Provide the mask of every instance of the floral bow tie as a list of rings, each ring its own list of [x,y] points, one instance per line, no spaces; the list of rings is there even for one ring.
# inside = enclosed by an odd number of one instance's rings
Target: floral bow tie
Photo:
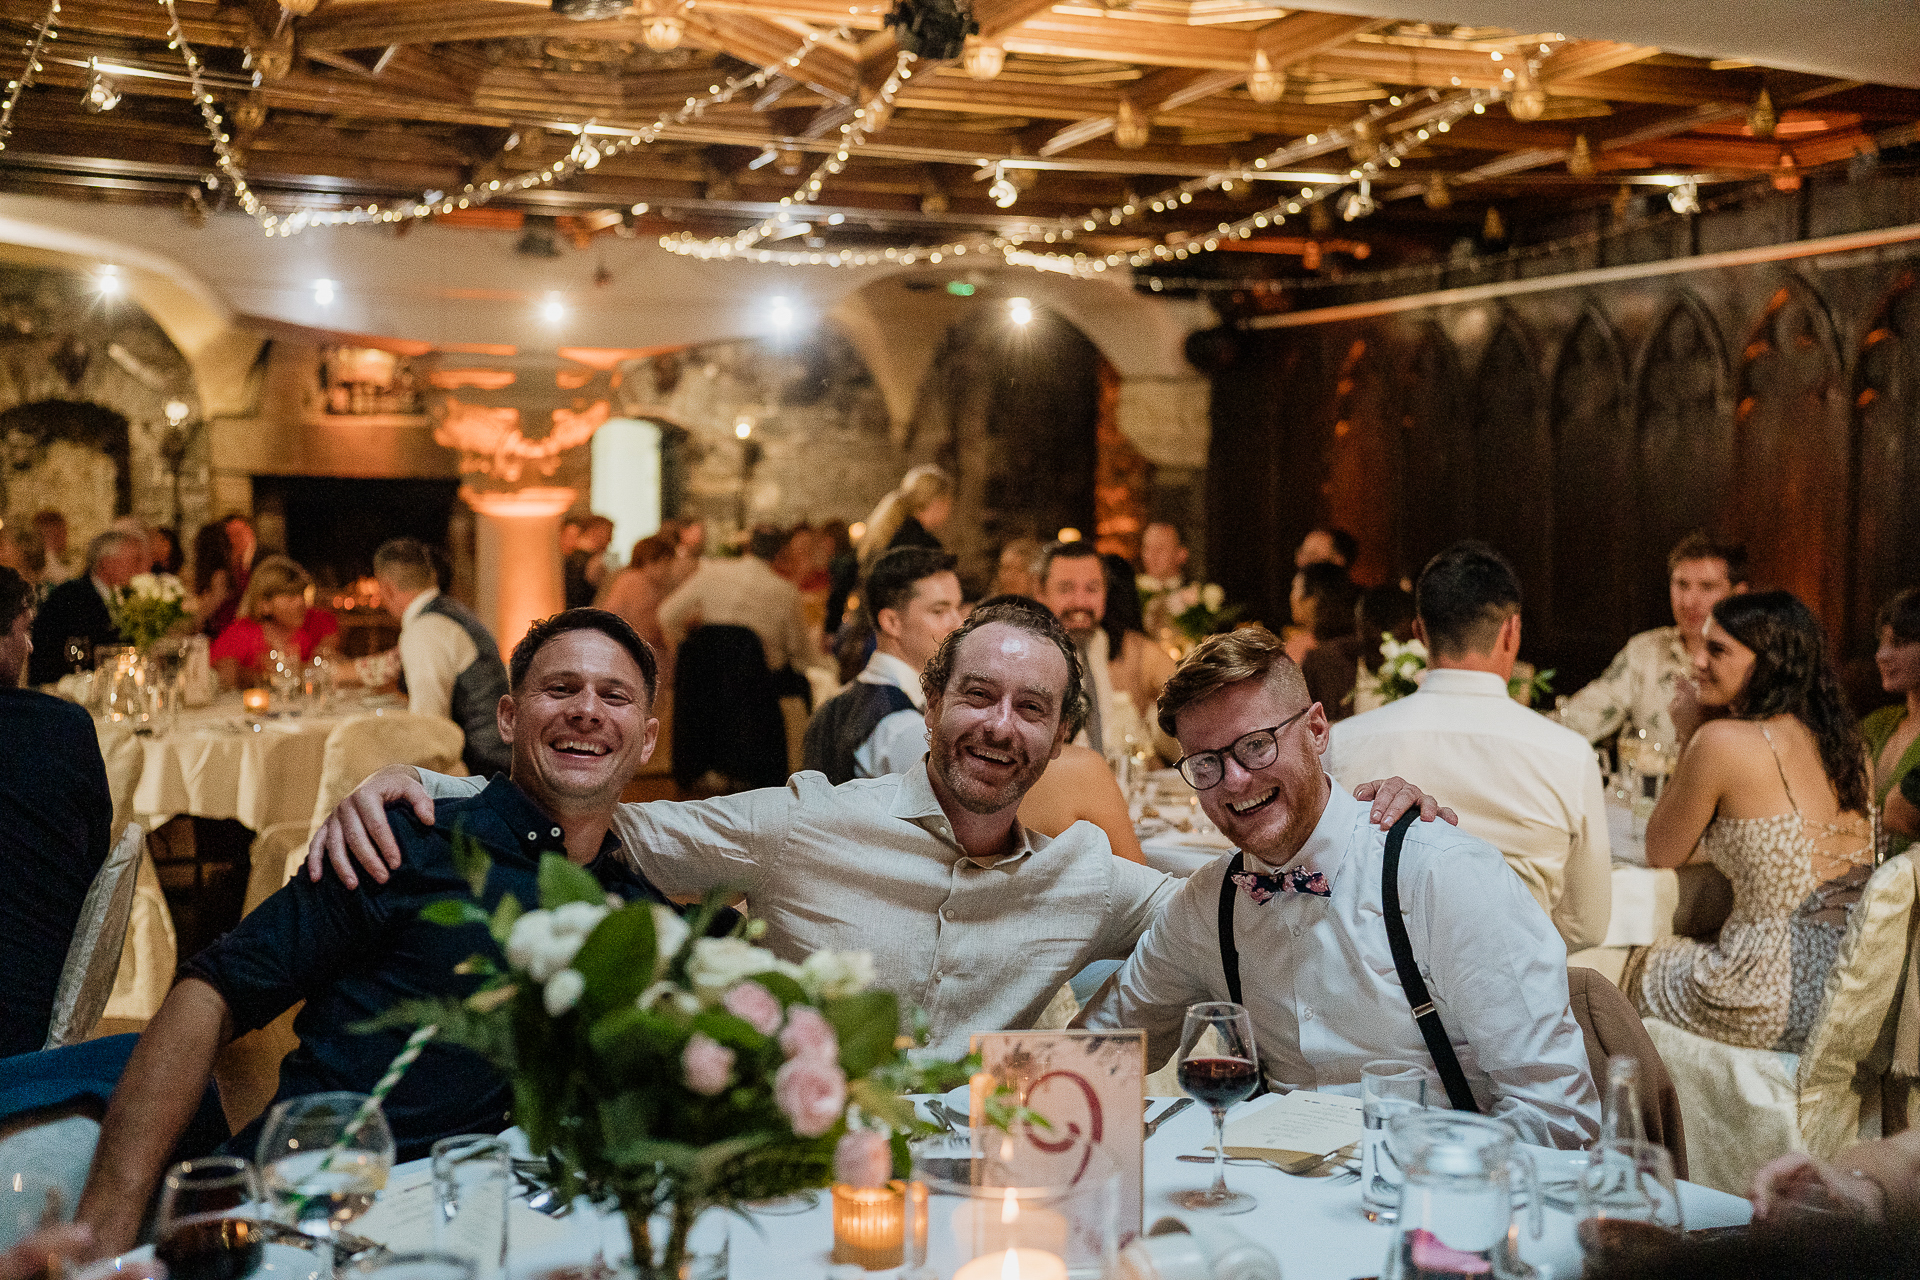
[[[1234,873],[1231,878],[1255,904],[1264,904],[1278,894],[1289,893],[1301,893],[1322,897],[1331,897],[1331,886],[1323,872],[1303,868],[1297,868],[1275,875],[1246,872]]]

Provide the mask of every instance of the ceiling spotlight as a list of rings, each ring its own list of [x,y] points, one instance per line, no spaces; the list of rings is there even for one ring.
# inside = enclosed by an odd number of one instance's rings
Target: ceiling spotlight
[[[784,296],[774,296],[769,303],[769,316],[772,323],[777,329],[784,330],[792,326],[796,317],[792,303]]]
[[[94,281],[96,291],[104,298],[115,298],[121,295],[124,290],[124,282],[117,267],[113,265],[103,265],[96,274]]]
[[[734,433],[737,439],[746,440],[751,436],[753,428],[751,420],[743,416],[736,420],[734,427]]]
[[[177,428],[188,419],[191,413],[191,406],[182,399],[168,399],[163,408],[164,412],[169,424]]]
[[[551,9],[555,14],[576,20],[595,20],[613,17],[625,12],[631,7],[632,0],[551,0]]]
[[[1131,99],[1122,97],[1119,102],[1115,117],[1113,136],[1115,144],[1124,149],[1137,149],[1146,145],[1149,137],[1150,122],[1146,116]]]
[[[1008,300],[1008,312],[1010,321],[1015,324],[1024,326],[1032,321],[1033,314],[1031,301],[1024,297],[1013,297]]]
[[[1546,108],[1547,94],[1536,82],[1531,64],[1523,62],[1512,83],[1512,89],[1508,101],[1509,114],[1515,119],[1525,121],[1534,121],[1541,118]]]
[[[1691,178],[1673,188],[1668,195],[1669,205],[1674,213],[1682,215],[1698,214],[1700,210],[1697,185]]]
[[[83,98],[83,104],[89,113],[98,114],[113,110],[120,103],[121,95],[115,83],[100,70],[95,59],[89,59],[91,73],[87,89]]]
[[[557,294],[550,294],[540,309],[541,318],[547,323],[556,325],[564,321],[567,317],[567,308],[562,298]]]
[[[1344,198],[1341,204],[1341,212],[1343,219],[1350,222],[1368,216],[1376,210],[1377,205],[1370,192],[1370,180],[1362,179],[1358,191],[1351,193]]]
[[[1012,206],[1018,198],[1019,191],[1007,177],[1003,165],[996,165],[994,182],[989,188],[987,193],[997,206],[1004,209]]]
[[[330,305],[334,300],[336,293],[336,287],[334,282],[328,279],[319,279],[313,282],[314,301],[321,306]]]
[[[684,37],[685,27],[683,19],[677,14],[660,14],[647,16],[642,28],[642,41],[649,49],[658,52],[667,52],[679,47]]]

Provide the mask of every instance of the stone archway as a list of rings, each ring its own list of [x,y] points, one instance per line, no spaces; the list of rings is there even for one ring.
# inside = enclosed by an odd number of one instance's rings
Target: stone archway
[[[130,433],[126,417],[96,404],[51,399],[15,406],[0,413],[0,510],[19,520],[45,508],[62,511],[74,531],[100,531],[131,506]],[[74,551],[85,544],[75,539]]]

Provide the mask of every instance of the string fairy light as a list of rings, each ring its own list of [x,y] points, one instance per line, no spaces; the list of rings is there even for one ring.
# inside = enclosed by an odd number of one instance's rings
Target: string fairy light
[[[25,66],[19,77],[7,83],[5,99],[0,102],[0,149],[4,148],[12,133],[12,120],[17,104],[34,82],[34,77],[42,68],[39,57],[46,42],[57,39],[56,21],[60,12],[60,0],[51,0],[46,13],[33,29],[33,35],[25,47]]]

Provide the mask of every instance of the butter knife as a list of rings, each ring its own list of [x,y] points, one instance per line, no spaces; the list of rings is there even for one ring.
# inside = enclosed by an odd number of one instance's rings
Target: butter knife
[[[1183,1097],[1177,1100],[1157,1117],[1150,1122],[1146,1124],[1143,1134],[1143,1141],[1151,1138],[1165,1121],[1193,1104],[1194,1100],[1190,1097]]]

